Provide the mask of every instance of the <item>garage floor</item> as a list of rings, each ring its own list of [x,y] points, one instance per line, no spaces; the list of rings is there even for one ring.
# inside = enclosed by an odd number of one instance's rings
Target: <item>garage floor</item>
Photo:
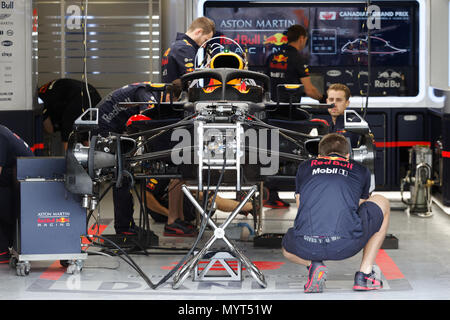
[[[133,268],[119,257],[109,255],[97,247],[90,247],[81,274],[68,274],[58,261],[32,261],[30,275],[17,277],[16,270],[7,265],[0,265],[0,299],[5,300],[117,300],[191,300],[229,299],[262,300],[314,300],[318,299],[331,300],[388,300],[403,299],[448,300],[450,296],[450,215],[434,202],[433,207],[433,217],[421,218],[406,213],[397,193],[385,193],[391,200],[392,211],[389,232],[399,239],[399,248],[380,250],[376,263],[382,275],[384,286],[382,290],[371,292],[352,292],[354,274],[359,265],[361,253],[347,260],[326,262],[329,272],[325,290],[322,294],[303,294],[303,288],[307,274],[306,269],[288,262],[281,254],[280,249],[255,248],[252,240],[234,242],[265,276],[267,287],[263,289],[247,270],[242,271],[242,281],[193,281],[191,276],[181,283],[181,288],[172,289],[172,278],[154,291]],[[129,255],[153,283],[157,283],[183,258],[193,243],[193,238],[172,238],[162,236],[163,225],[152,223],[151,229],[159,235],[159,246],[167,249],[148,249],[146,255],[141,252]],[[283,233],[292,225],[295,214],[293,193],[281,193],[281,197],[291,202],[291,209],[264,209],[263,233]],[[100,221],[102,235],[112,234],[112,199],[108,194],[101,204]],[[234,222],[247,222],[253,227],[252,217],[238,216]],[[210,271],[223,276],[223,267],[217,265]],[[201,244],[210,238],[213,231],[206,230]],[[217,212],[216,219],[220,222],[227,214]]]

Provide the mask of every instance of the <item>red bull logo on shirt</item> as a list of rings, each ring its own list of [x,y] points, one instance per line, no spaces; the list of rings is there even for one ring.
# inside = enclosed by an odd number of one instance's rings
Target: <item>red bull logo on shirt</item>
[[[287,65],[288,57],[283,55],[284,54],[277,54],[279,55],[274,55],[271,61],[270,62],[270,68],[275,69],[280,69],[285,70],[287,69]],[[273,77],[278,77],[276,76],[270,75]]]
[[[288,61],[288,57],[283,55],[284,54],[278,54],[280,55],[275,55],[273,59],[275,61],[280,63],[282,62],[286,62]]]
[[[352,170],[354,164],[347,161],[343,161],[330,159],[326,159],[325,161],[321,160],[312,160],[311,162],[311,166],[329,165],[338,166],[344,168],[346,168]]]

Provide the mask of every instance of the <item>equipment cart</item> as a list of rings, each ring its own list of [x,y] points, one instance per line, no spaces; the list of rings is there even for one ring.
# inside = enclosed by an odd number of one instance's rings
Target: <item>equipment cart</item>
[[[16,185],[18,197],[16,204],[16,234],[12,250],[12,257],[9,265],[15,269],[18,276],[25,276],[29,274],[31,267],[30,261],[51,260],[60,260],[61,266],[67,266],[67,273],[81,273],[84,261],[87,257],[87,253],[83,252],[81,244],[82,235],[86,234],[86,211],[81,205],[81,197],[70,193],[66,190],[64,182],[65,166],[65,157],[25,157],[17,159]]]

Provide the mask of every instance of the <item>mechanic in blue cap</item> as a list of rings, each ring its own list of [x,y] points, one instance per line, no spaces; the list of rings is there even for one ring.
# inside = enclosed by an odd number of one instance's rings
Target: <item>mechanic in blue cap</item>
[[[171,83],[187,73],[194,71],[195,65],[195,57],[200,46],[214,35],[215,31],[215,22],[206,17],[199,17],[193,21],[186,32],[187,33],[177,33],[176,40],[164,54],[162,60],[162,83]]]
[[[14,210],[14,202],[15,196],[13,188],[14,180],[14,169],[17,157],[33,156],[33,153],[26,142],[8,128],[0,124],[0,201],[2,208],[0,211],[0,263],[9,263],[10,255],[9,249],[12,245],[14,236],[13,232],[15,223]]]
[[[355,275],[353,290],[372,290],[382,288],[382,281],[372,268],[379,249],[383,243],[388,227],[390,211],[389,201],[381,195],[370,195],[370,171],[358,162],[349,159],[349,142],[343,135],[336,133],[324,135],[319,144],[319,157],[305,161],[299,165],[296,178],[296,199],[298,210],[293,227],[288,230],[282,241],[282,252],[287,259],[297,264],[308,266],[308,280],[304,287],[304,292],[322,292],[328,271],[323,260],[342,260],[353,256],[363,249],[362,261]]]

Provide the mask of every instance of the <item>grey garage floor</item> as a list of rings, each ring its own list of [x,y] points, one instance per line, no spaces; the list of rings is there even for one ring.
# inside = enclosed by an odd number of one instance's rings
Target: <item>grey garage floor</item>
[[[193,281],[192,276],[183,281],[181,287],[176,290],[172,288],[172,278],[155,290],[150,288],[140,275],[128,264],[117,256],[108,256],[96,247],[90,247],[82,271],[77,274],[68,274],[58,261],[32,261],[29,276],[16,276],[16,270],[7,265],[0,265],[0,299],[5,300],[150,300],[210,300],[235,299],[255,300],[391,300],[402,299],[448,300],[450,296],[450,216],[439,204],[433,203],[433,217],[423,218],[407,214],[396,193],[385,193],[391,200],[391,219],[389,232],[399,239],[399,248],[380,250],[376,263],[383,277],[384,289],[374,292],[352,292],[353,278],[361,258],[360,254],[341,262],[327,261],[329,272],[325,290],[320,294],[304,294],[302,289],[307,277],[307,270],[285,260],[279,249],[255,247],[252,240],[233,242],[258,267],[265,277],[268,286],[263,289],[247,270],[242,270],[242,281]],[[170,249],[147,250],[148,254],[134,253],[129,255],[153,283],[157,283],[183,258],[193,242],[193,238],[172,238],[162,236],[163,225],[152,222],[151,229],[159,235],[159,246]],[[263,232],[283,233],[292,225],[295,215],[294,200],[289,192],[280,195],[292,203],[290,209],[263,209]],[[113,233],[111,199],[109,194],[103,202],[100,215],[104,235]],[[252,226],[252,219],[239,215],[234,222],[246,222]],[[217,223],[223,220],[225,213],[216,212]],[[202,243],[211,237],[212,231],[207,229]]]

